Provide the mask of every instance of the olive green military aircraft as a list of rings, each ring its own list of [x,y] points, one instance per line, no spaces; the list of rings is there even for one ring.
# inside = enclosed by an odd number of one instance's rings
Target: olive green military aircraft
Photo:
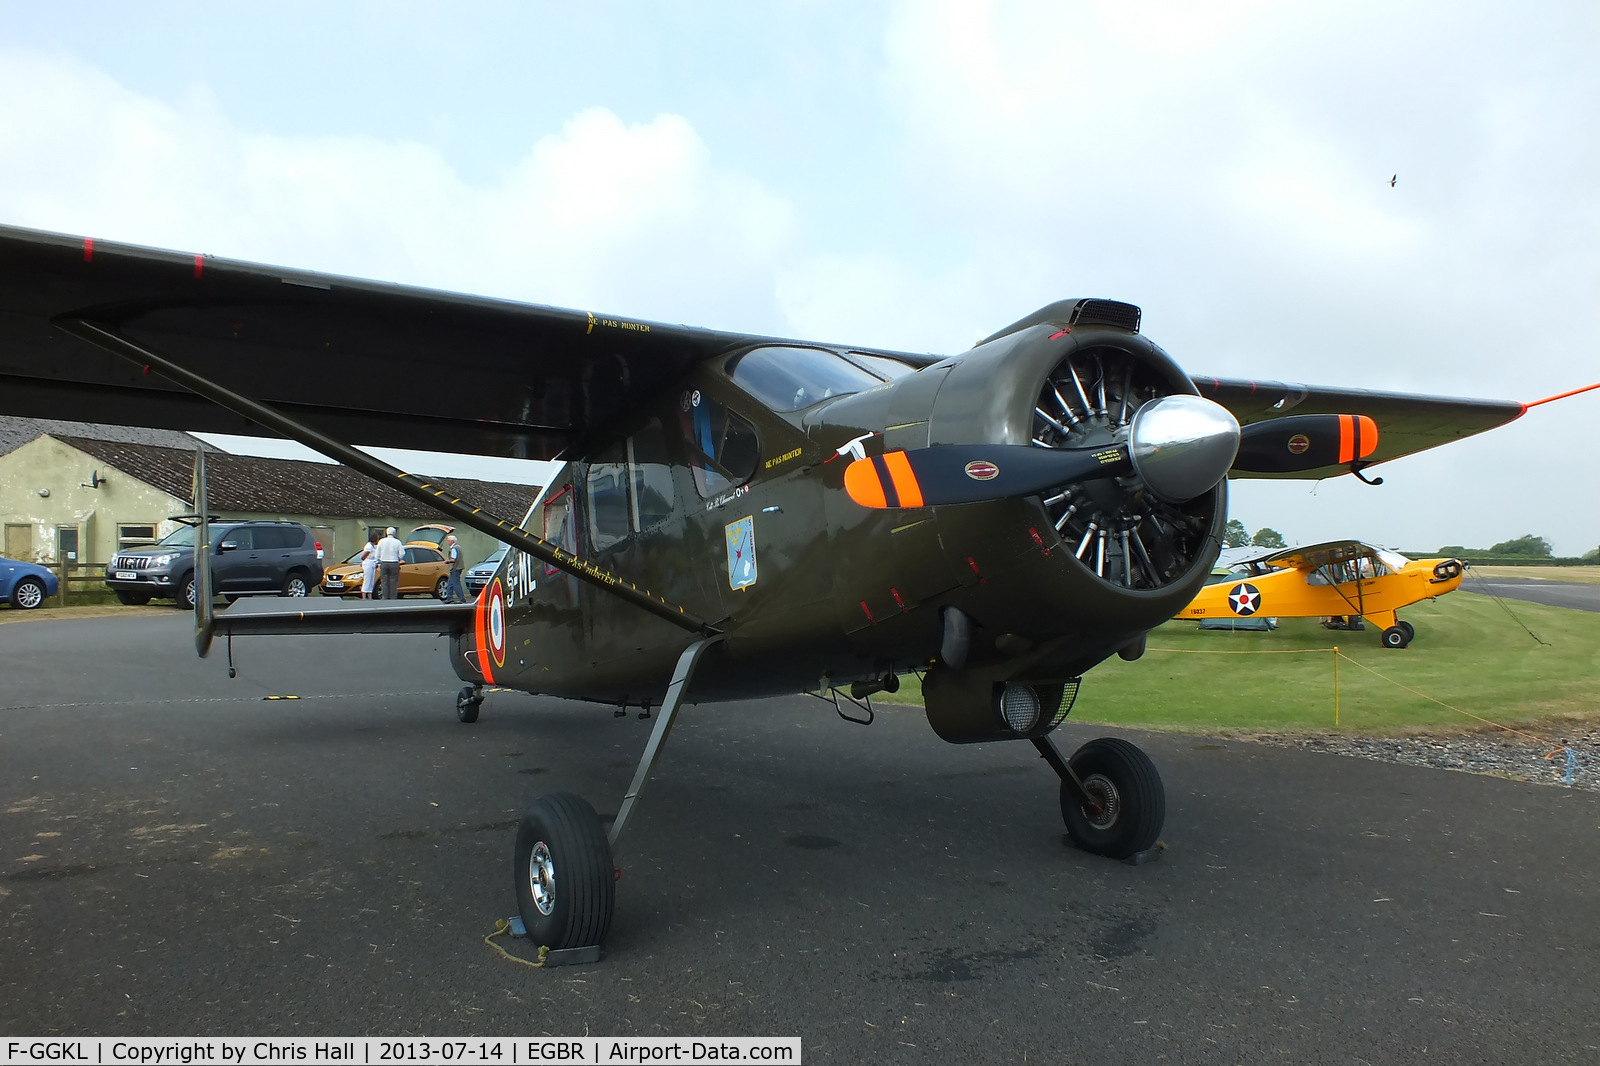
[[[520,913],[533,939],[556,950],[595,949],[607,931],[614,904],[613,849],[687,694],[702,703],[808,691],[829,697],[841,714],[868,720],[871,695],[920,673],[930,726],[948,742],[1030,741],[1061,778],[1061,810],[1070,839],[1091,853],[1134,859],[1155,844],[1165,816],[1164,786],[1150,758],[1124,739],[1094,739],[1065,759],[1051,741],[1088,669],[1113,655],[1137,659],[1148,630],[1179,613],[1203,585],[1222,544],[1228,476],[1320,478],[1353,472],[1513,421],[1528,405],[1192,377],[1140,331],[1140,308],[1103,298],[1054,302],[954,356],[926,355],[717,332],[391,285],[0,227],[0,410],[217,433],[281,433],[512,546],[475,605],[314,604],[287,612],[243,604],[214,617],[208,594],[198,596],[196,647],[205,655],[215,634],[368,631],[447,632],[462,722],[475,721],[487,685],[657,711],[652,734],[608,836],[591,805],[568,793],[543,797],[526,812],[517,836],[513,870]],[[495,516],[351,447],[351,443],[565,461],[526,515]],[[443,364],[484,389],[419,389]],[[205,522],[203,472],[194,502]]]

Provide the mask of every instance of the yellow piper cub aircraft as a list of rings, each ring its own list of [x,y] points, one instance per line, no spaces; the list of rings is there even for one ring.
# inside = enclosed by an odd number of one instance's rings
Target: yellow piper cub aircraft
[[[1466,564],[1456,559],[1409,560],[1397,553],[1354,541],[1338,541],[1286,549],[1235,564],[1241,578],[1207,585],[1177,617],[1185,619],[1237,618],[1254,616],[1362,618],[1381,628],[1384,648],[1405,648],[1416,634],[1413,625],[1396,618],[1397,609],[1456,590],[1462,580]]]

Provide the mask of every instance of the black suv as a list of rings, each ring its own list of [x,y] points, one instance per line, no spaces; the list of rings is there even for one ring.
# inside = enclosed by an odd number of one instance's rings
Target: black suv
[[[323,549],[303,523],[277,521],[215,522],[210,523],[212,588],[231,602],[243,595],[276,593],[285,596],[305,596],[321,583]],[[118,550],[107,570],[106,584],[123,604],[144,604],[153,599],[172,599],[178,609],[194,609],[195,598],[193,554],[196,528],[186,524],[150,548]]]

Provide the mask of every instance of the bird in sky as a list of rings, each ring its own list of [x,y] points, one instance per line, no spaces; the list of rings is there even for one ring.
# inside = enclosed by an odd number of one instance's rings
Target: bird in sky
[[[1388,183],[1391,187],[1395,187],[1397,180],[1397,173],[1391,176]]]

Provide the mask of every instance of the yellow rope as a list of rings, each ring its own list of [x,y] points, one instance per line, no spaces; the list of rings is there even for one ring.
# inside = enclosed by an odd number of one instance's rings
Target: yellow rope
[[[1542,744],[1549,744],[1545,739],[1460,709],[1386,676],[1340,652],[1339,657],[1380,678],[1404,690],[1452,711],[1488,725],[1503,729]]]
[[[1239,651],[1163,648],[1150,647],[1145,650],[1152,652],[1161,652],[1191,654],[1230,655],[1289,654],[1326,654],[1329,649],[1325,648],[1290,649],[1268,649]]]
[[[530,961],[511,954],[502,946],[493,942],[493,938],[498,937],[509,932],[511,924],[505,919],[497,919],[495,931],[483,938],[484,943],[493,948],[505,958],[513,962],[532,968],[542,968],[545,964],[545,958],[550,950],[548,946],[539,946],[538,951],[538,962]]]

